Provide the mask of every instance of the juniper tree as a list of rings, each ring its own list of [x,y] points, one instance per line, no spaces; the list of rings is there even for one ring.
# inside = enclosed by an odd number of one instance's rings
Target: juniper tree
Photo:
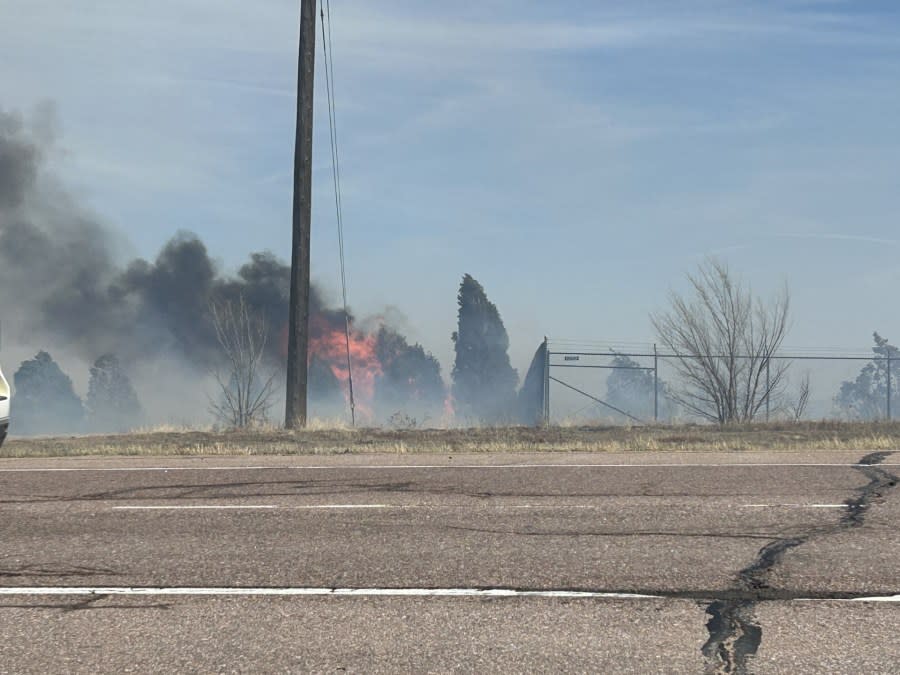
[[[658,404],[658,416],[660,420],[670,419],[674,413],[667,383],[661,380],[654,382],[654,373],[629,357],[618,353],[612,360],[611,365],[614,369],[610,370],[606,383],[606,402],[646,421],[654,419],[654,396]]]
[[[127,375],[122,368],[118,358],[112,354],[105,354],[98,358],[91,369],[86,403],[89,425],[96,430],[125,431],[134,427],[141,417],[141,407],[134,389]]]
[[[410,345],[404,336],[383,325],[376,336],[375,353],[383,371],[375,380],[375,396],[379,414],[391,414],[399,412],[414,417],[440,414],[446,397],[445,386],[440,373],[440,365],[436,358],[419,344]]]
[[[865,365],[854,380],[843,382],[835,399],[835,403],[845,416],[854,419],[867,420],[878,419],[886,416],[887,409],[888,375],[888,358],[891,362],[891,392],[894,401],[900,402],[900,349],[889,344],[889,340],[874,332],[873,360]]]
[[[458,330],[451,335],[455,350],[455,363],[452,373],[454,402],[457,414],[469,419],[487,423],[508,422],[513,418],[518,375],[511,365],[508,354],[509,338],[500,315],[495,305],[489,301],[482,286],[470,275],[466,273],[461,282],[458,295]]]
[[[71,380],[46,351],[40,351],[33,359],[24,361],[14,375],[15,393],[12,403],[17,432],[26,434],[71,432],[80,430],[83,421],[84,413],[81,399],[76,394]]]

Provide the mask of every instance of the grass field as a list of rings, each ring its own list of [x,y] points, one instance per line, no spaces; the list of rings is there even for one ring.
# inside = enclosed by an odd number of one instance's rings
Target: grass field
[[[397,453],[566,452],[717,451],[768,450],[785,451],[808,450],[887,450],[900,448],[900,422],[881,423],[800,422],[723,427],[690,425],[646,427],[599,426],[530,428],[524,427],[389,430],[381,429],[314,429],[296,432],[280,430],[228,431],[155,430],[124,434],[64,437],[12,438],[0,449],[0,457],[47,457],[101,455],[275,455],[363,453]]]

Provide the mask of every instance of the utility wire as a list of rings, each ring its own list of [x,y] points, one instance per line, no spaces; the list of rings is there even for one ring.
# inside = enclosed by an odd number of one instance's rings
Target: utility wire
[[[332,164],[341,277],[346,351],[351,424],[355,427],[355,403],[350,342],[351,338],[350,317],[348,309],[348,299],[344,245],[342,199],[335,99],[333,64],[333,50],[330,5],[330,0],[325,0],[320,10],[323,49],[325,68]]]

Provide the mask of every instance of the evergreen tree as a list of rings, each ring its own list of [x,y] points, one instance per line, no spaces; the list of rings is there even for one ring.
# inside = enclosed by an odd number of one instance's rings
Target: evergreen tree
[[[654,375],[652,371],[641,369],[641,364],[622,354],[617,354],[613,359],[611,364],[615,369],[609,371],[606,384],[606,401],[611,404],[645,421],[654,420]],[[673,417],[674,407],[669,395],[668,385],[660,379],[658,386],[658,413],[660,421]]]
[[[12,415],[15,419],[17,432],[26,434],[75,432],[80,430],[84,414],[81,400],[75,393],[71,379],[66,375],[47,352],[41,350],[33,359],[24,361],[14,375],[15,395],[12,400]]]
[[[375,378],[375,398],[379,416],[400,413],[412,417],[441,414],[446,395],[445,386],[440,374],[440,365],[436,358],[419,344],[410,345],[404,336],[382,325],[376,337],[375,354],[384,371]]]
[[[872,349],[874,355],[873,360],[865,365],[854,380],[843,382],[835,399],[835,404],[844,415],[853,419],[870,420],[886,417],[887,389],[887,359],[891,360],[892,375],[891,390],[893,400],[900,402],[900,349],[889,344],[889,340],[874,332],[875,345]]]
[[[458,295],[458,330],[451,335],[455,349],[455,364],[452,372],[454,401],[457,413],[465,418],[488,423],[509,422],[515,415],[516,390],[518,375],[511,365],[508,354],[509,338],[496,306],[489,301],[481,284],[466,273],[461,283]]]
[[[111,354],[105,354],[98,358],[91,369],[86,405],[90,425],[94,430],[126,431],[134,427],[141,417],[141,407],[136,394],[127,375],[123,370],[117,357]]]

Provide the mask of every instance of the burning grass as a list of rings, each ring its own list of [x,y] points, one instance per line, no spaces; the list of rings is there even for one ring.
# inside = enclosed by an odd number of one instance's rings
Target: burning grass
[[[786,451],[831,450],[892,450],[900,448],[900,422],[880,423],[802,422],[723,427],[696,426],[621,427],[617,426],[550,427],[546,428],[510,427],[458,429],[350,429],[315,422],[306,431],[290,432],[278,429],[222,432],[207,430],[159,429],[112,435],[10,439],[0,450],[0,457],[42,457],[112,455],[128,456],[265,455],[396,453],[566,452],[717,451],[735,452],[755,450]]]

